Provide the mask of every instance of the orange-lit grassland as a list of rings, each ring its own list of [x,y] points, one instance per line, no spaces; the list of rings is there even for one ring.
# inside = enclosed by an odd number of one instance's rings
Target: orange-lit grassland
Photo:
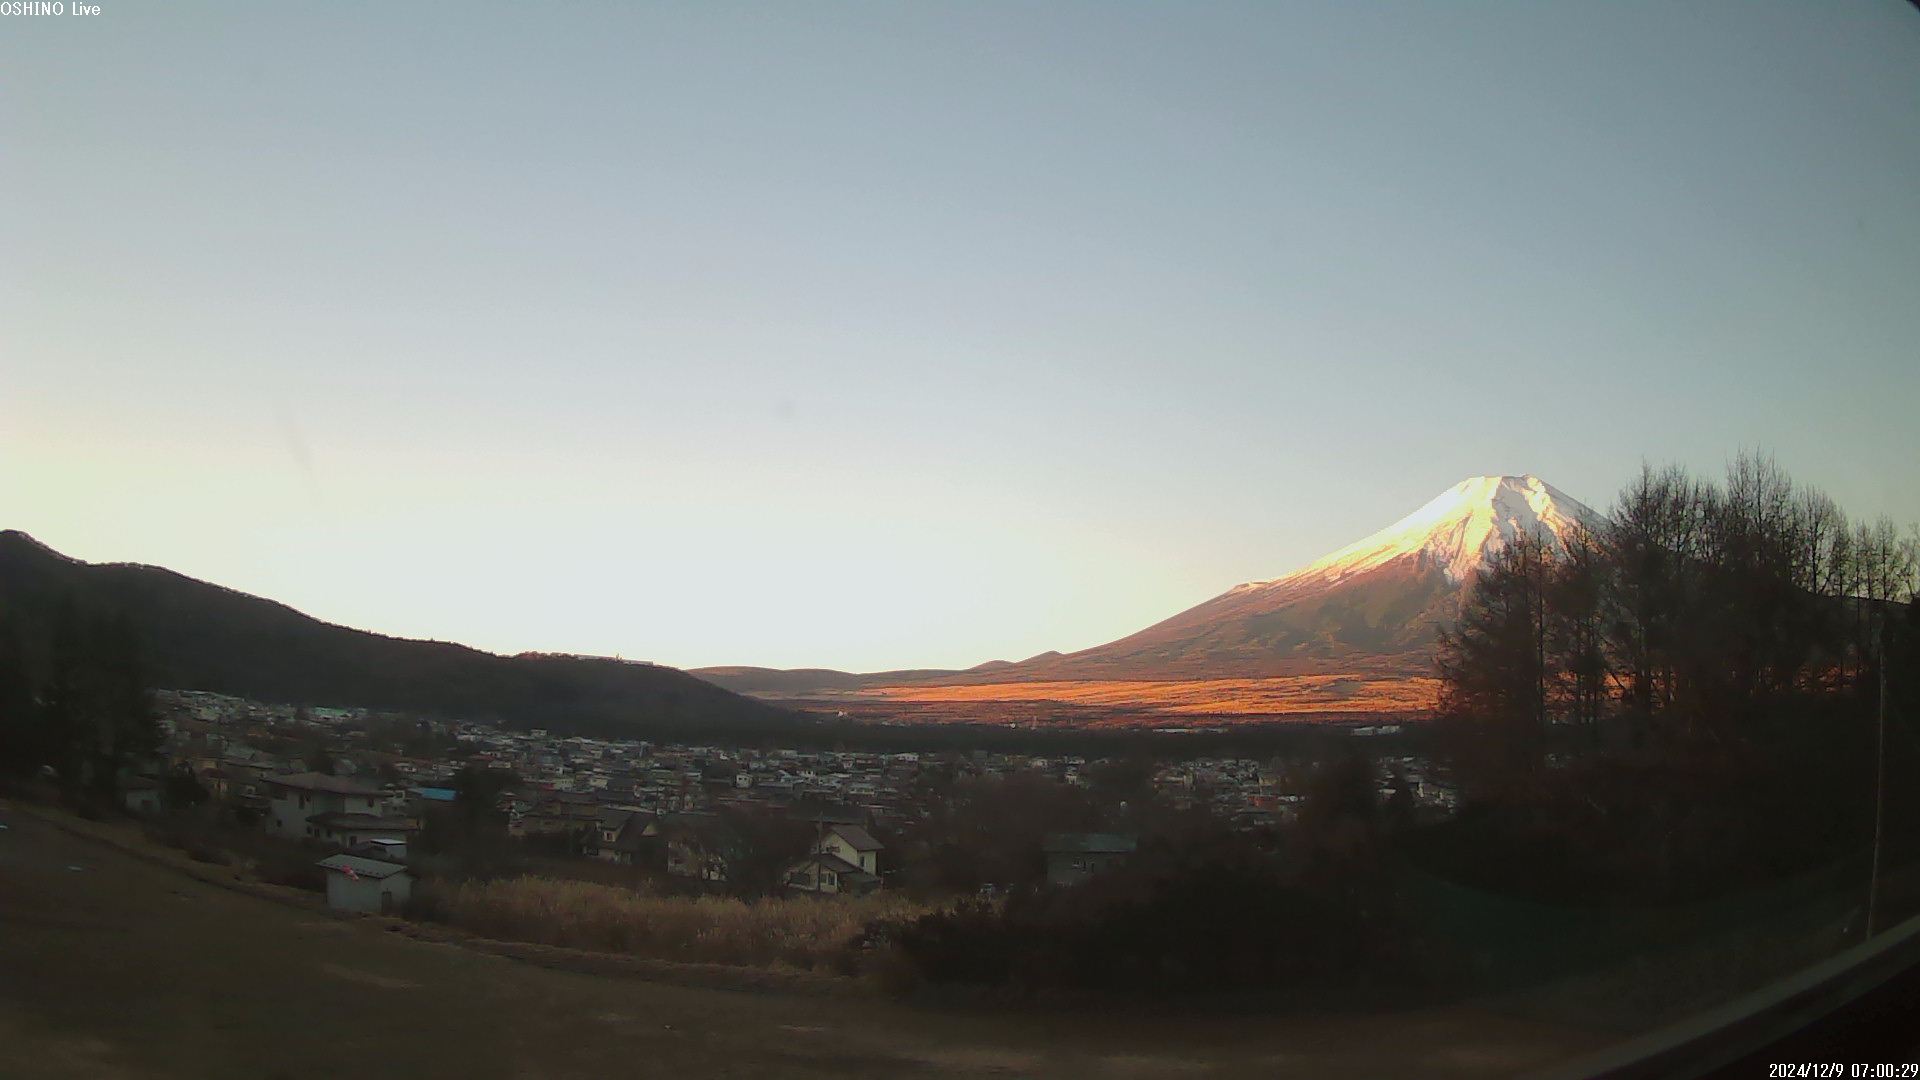
[[[1139,680],[1086,680],[933,685],[898,685],[804,695],[792,703],[816,708],[828,704],[862,719],[891,718],[916,722],[1011,722],[1072,723],[1090,726],[1177,726],[1194,723],[1357,722],[1415,717],[1430,711],[1435,702],[1439,681],[1430,677],[1361,674],[1319,674],[1275,677],[1161,681]]]

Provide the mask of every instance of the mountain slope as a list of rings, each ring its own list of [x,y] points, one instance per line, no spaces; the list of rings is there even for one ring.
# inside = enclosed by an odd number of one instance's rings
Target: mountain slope
[[[907,684],[940,683],[977,675],[994,674],[1016,668],[1022,663],[1032,663],[1061,656],[1059,652],[1049,651],[1025,661],[990,660],[966,669],[909,669],[860,673],[818,668],[778,669],[752,666],[730,665],[689,669],[690,674],[737,692],[776,698],[788,694],[803,694],[822,691],[848,691]]]
[[[42,652],[57,608],[68,599],[82,612],[125,613],[141,633],[157,685],[185,689],[202,689],[273,702],[391,709],[452,718],[587,733],[654,735],[769,729],[796,722],[798,716],[739,696],[672,668],[607,659],[535,654],[505,657],[449,643],[398,639],[324,623],[276,602],[198,581],[162,568],[127,564],[89,564],[65,557],[18,531],[0,531],[0,613],[25,640],[30,656]]]
[[[951,669],[915,669],[860,673],[818,668],[780,669],[750,666],[726,665],[691,669],[689,673],[735,692],[773,697],[823,690],[856,690],[870,687],[930,681],[961,673]]]
[[[1089,650],[1017,665],[997,673],[1000,679],[1165,679],[1285,676],[1343,668],[1426,671],[1438,627],[1456,613],[1461,599],[1486,559],[1519,533],[1533,533],[1556,547],[1575,529],[1598,525],[1599,515],[1534,476],[1482,476],[1461,482],[1394,524],[1279,579],[1247,583],[1127,637]]]

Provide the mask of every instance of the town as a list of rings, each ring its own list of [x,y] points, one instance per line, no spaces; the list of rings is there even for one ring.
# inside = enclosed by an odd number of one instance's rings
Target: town
[[[162,810],[170,783],[197,786],[216,809],[273,837],[333,852],[334,870],[353,870],[349,882],[398,873],[420,854],[416,840],[436,810],[455,802],[465,774],[482,778],[507,836],[548,855],[644,868],[707,889],[727,891],[737,875],[730,863],[745,843],[729,822],[800,822],[813,828],[812,842],[776,880],[780,892],[859,892],[885,887],[906,869],[883,840],[909,837],[951,803],[954,784],[1001,781],[1088,798],[1119,773],[1168,814],[1201,814],[1245,832],[1280,827],[1295,818],[1311,781],[1312,766],[1281,759],[1201,758],[1134,763],[1113,759],[984,751],[885,752],[688,744],[587,738],[353,709],[274,705],[200,691],[159,691],[155,702],[164,743],[156,766],[124,786],[127,809],[150,814]],[[1047,834],[1042,845],[1047,879],[1061,884],[1084,877],[1107,855],[1131,851],[1137,835],[1062,831]],[[1375,762],[1380,801],[1403,800],[1430,816],[1450,809],[1455,794],[1416,757],[1388,757]],[[406,899],[371,894],[343,904],[390,908]],[[971,882],[987,892],[1013,882]]]

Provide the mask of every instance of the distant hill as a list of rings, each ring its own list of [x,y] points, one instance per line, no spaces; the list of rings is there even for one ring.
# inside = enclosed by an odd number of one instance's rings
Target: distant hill
[[[864,673],[855,673],[823,668],[781,669],[750,666],[719,666],[691,669],[691,674],[737,692],[773,696],[819,690],[852,690],[908,682],[916,682],[957,674],[953,671],[938,669],[918,669]]]
[[[823,691],[848,691],[907,684],[952,682],[1057,657],[1062,654],[1050,651],[1023,661],[990,660],[967,669],[905,669],[860,673],[821,668],[780,669],[741,665],[716,666],[690,669],[690,673],[736,692],[776,698],[785,695],[801,695]]]
[[[61,555],[21,531],[0,531],[0,616],[13,623],[30,657],[42,656],[56,607],[69,597],[81,612],[124,612],[141,633],[157,686],[206,690],[270,702],[384,709],[525,728],[640,737],[776,730],[803,721],[801,715],[748,699],[675,669],[638,662],[549,654],[497,655],[450,643],[393,638],[321,622],[282,604],[193,579],[163,568],[130,564],[90,564]]]

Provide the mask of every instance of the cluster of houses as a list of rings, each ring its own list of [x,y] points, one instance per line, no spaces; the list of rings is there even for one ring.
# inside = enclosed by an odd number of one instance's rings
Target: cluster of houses
[[[722,887],[733,882],[741,862],[753,855],[751,838],[741,832],[738,815],[706,810],[656,812],[637,805],[603,802],[593,792],[523,790],[504,793],[501,802],[509,811],[509,832],[522,838],[542,839],[573,854],[622,865],[646,866],[692,882]],[[879,857],[884,847],[869,830],[875,818],[870,812],[850,806],[784,804],[761,809],[760,815],[801,824],[811,839],[807,855],[787,868],[781,883],[790,891],[814,893],[862,893],[882,885]]]
[[[806,824],[814,838],[809,853],[786,869],[784,885],[802,893],[857,892],[879,887],[887,874],[878,834],[910,823],[928,813],[925,773],[935,769],[947,777],[1024,774],[1082,786],[1103,763],[1075,756],[1043,757],[989,752],[922,754],[686,745],[570,737],[339,710],[279,707],[194,691],[160,694],[170,764],[194,773],[214,797],[255,817],[268,834],[331,849],[339,858],[327,871],[353,902],[381,907],[404,902],[409,845],[434,804],[453,801],[453,775],[459,767],[495,770],[514,779],[501,790],[497,807],[512,834],[571,855],[656,869],[695,882],[718,885],[731,881],[746,845],[736,825],[742,819],[782,819]],[[1234,758],[1192,758],[1159,763],[1150,782],[1164,799],[1251,828],[1284,822],[1296,813],[1306,781],[1284,763]],[[1048,842],[1049,878],[1065,883],[1132,849],[1126,837],[1079,835]],[[1381,763],[1381,794],[1403,793],[1423,806],[1447,807],[1453,796],[1417,759]],[[397,725],[419,729],[441,752],[424,755],[381,737]],[[131,808],[155,809],[160,792],[135,785],[127,791]],[[325,756],[324,772],[293,749],[305,747]]]
[[[260,776],[302,765],[248,748],[248,732],[303,728],[334,743],[334,771],[356,776],[383,767],[390,783],[444,785],[456,763],[471,763],[513,772],[529,790],[591,795],[596,804],[629,806],[657,814],[692,813],[728,808],[779,811],[796,805],[821,804],[856,807],[875,823],[896,824],[913,819],[923,810],[917,776],[933,767],[954,775],[1038,775],[1080,786],[1102,762],[1071,755],[1048,757],[989,752],[891,753],[658,744],[643,741],[553,737],[546,731],[514,732],[478,725],[391,719],[431,726],[455,752],[443,760],[409,757],[364,743],[368,711],[274,706],[203,693],[174,692],[162,695],[177,716],[199,722],[204,749],[195,763],[222,796],[248,793]],[[1152,781],[1161,794],[1180,806],[1203,806],[1222,818],[1250,828],[1282,822],[1294,814],[1306,784],[1285,763],[1244,758],[1190,758],[1161,762]],[[1410,757],[1383,763],[1382,794],[1401,783],[1419,805],[1443,808],[1452,805],[1452,791],[1421,761]],[[515,818],[535,810],[531,797],[515,805]]]

